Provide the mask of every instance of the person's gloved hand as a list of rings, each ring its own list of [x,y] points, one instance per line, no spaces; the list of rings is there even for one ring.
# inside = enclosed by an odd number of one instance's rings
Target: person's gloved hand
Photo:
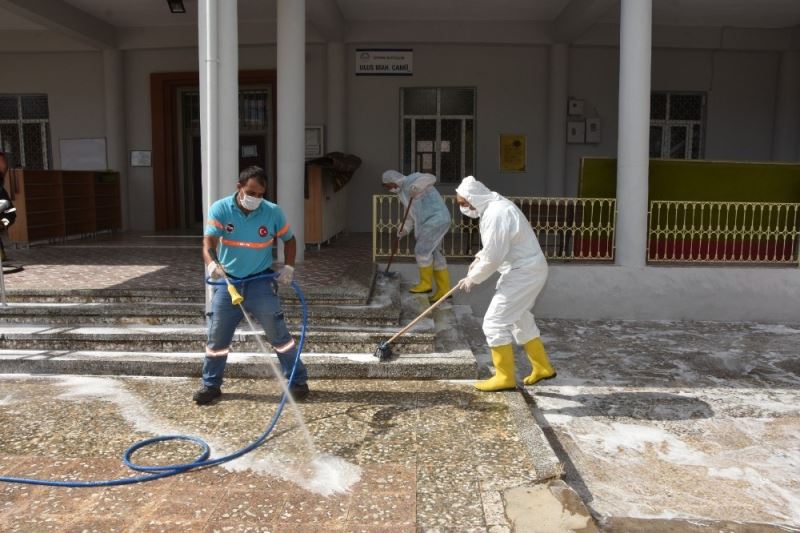
[[[206,270],[208,277],[212,279],[218,279],[223,277],[224,273],[220,267],[216,263],[212,261],[212,262],[208,263]]]
[[[473,286],[475,286],[475,282],[470,278],[466,277],[464,278],[458,282],[458,287],[466,293],[470,292]]]
[[[283,286],[288,286],[292,283],[294,276],[294,267],[289,265],[285,265],[281,270],[277,278],[277,282]]]
[[[420,187],[415,184],[410,187],[410,197],[414,199],[416,199],[423,195],[426,191],[428,187]]]
[[[400,229],[399,228],[397,235],[398,240],[404,238],[409,235],[410,231],[405,227],[404,227]]]

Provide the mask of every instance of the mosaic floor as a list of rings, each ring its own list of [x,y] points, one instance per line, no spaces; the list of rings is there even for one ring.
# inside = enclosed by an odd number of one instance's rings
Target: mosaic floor
[[[315,460],[294,417],[282,416],[274,435],[262,449],[228,465],[145,484],[105,489],[67,489],[0,484],[0,531],[418,531],[484,531],[496,525],[496,531],[508,531],[501,495],[502,490],[531,483],[533,467],[510,419],[503,395],[476,394],[470,384],[434,382],[348,381],[316,381],[312,399],[300,407],[321,459]],[[162,378],[0,377],[0,474],[62,479],[101,479],[130,475],[118,458],[131,442],[155,434],[189,433],[207,437],[216,455],[234,450],[256,437],[272,414],[279,393],[270,381],[231,380],[224,401],[202,409],[187,401],[196,384],[193,380]],[[170,445],[142,451],[135,458],[146,465],[186,459],[196,452],[190,445]]]
[[[197,236],[139,234],[116,234],[55,245],[39,245],[26,249],[8,249],[8,263],[25,266],[24,271],[6,276],[6,283],[8,291],[41,290],[119,289],[167,289],[202,290],[201,238]],[[306,251],[305,262],[296,270],[296,278],[307,293],[322,293],[367,294],[372,282],[373,266],[371,252],[371,236],[367,234],[352,234],[340,237],[319,249],[311,247]]]

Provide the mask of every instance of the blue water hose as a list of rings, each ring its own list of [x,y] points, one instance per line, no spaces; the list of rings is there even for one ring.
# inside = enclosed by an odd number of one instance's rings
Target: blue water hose
[[[99,481],[60,481],[41,479],[0,476],[2,482],[60,487],[83,488],[117,486],[151,481],[176,475],[196,469],[219,465],[239,458],[263,445],[277,424],[288,400],[287,392],[284,392],[276,410],[264,432],[252,443],[228,455],[216,458],[210,458],[211,451],[208,443],[199,437],[188,435],[175,435],[157,436],[139,441],[130,446],[123,454],[123,463],[132,470],[151,474],[143,476]],[[133,454],[144,447],[157,443],[167,441],[181,441],[195,443],[203,450],[193,461],[186,463],[147,466],[135,463],[132,459]],[[300,303],[302,312],[302,326],[296,354],[288,383],[292,382],[304,345],[307,326],[308,312],[304,294],[296,282],[291,283]],[[266,273],[247,278],[230,280],[232,284],[239,285],[261,279],[275,279],[277,273]],[[225,281],[219,282],[207,280],[210,285],[224,285]]]

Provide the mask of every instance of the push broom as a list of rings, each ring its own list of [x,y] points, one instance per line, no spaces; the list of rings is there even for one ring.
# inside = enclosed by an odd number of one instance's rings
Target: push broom
[[[417,317],[392,337],[388,340],[378,345],[374,355],[381,362],[385,362],[397,359],[392,352],[390,344],[393,342],[411,329],[421,320],[429,314],[460,288],[460,284],[457,284],[437,301],[431,305]]]

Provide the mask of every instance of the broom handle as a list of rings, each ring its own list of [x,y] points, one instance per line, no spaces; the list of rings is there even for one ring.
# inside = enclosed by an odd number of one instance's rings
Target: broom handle
[[[422,319],[435,309],[456,291],[461,287],[458,283],[443,296],[424,311],[408,325],[388,340],[385,344],[389,344],[407,332]]]
[[[391,265],[394,257],[398,250],[399,246],[399,238],[395,237],[393,250],[386,267],[385,274],[388,274]],[[413,201],[413,197],[410,199],[400,226],[400,231],[404,228],[407,217],[410,211],[411,205]]]

